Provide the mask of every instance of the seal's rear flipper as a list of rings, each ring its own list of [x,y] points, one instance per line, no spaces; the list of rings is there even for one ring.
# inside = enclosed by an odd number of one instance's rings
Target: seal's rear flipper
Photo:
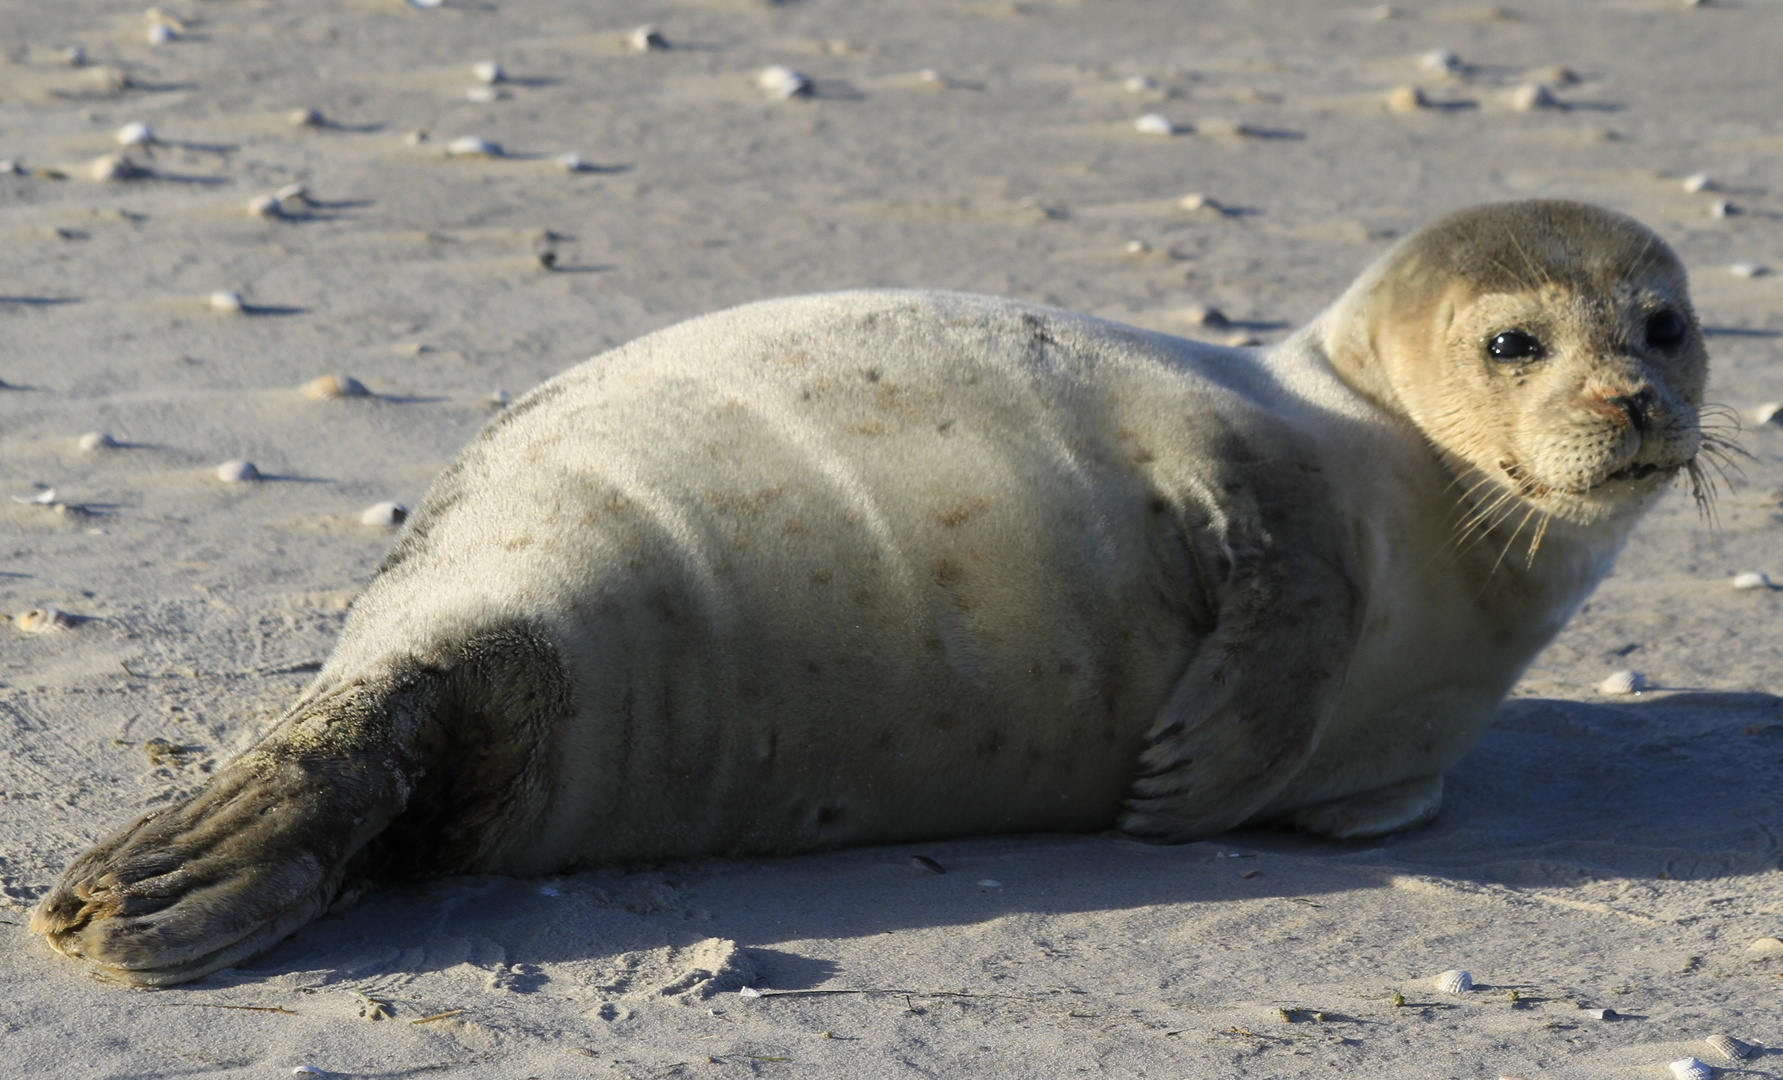
[[[1277,819],[1276,823],[1336,840],[1367,839],[1407,830],[1429,823],[1440,811],[1443,792],[1443,778],[1440,773],[1421,777],[1298,810]]]

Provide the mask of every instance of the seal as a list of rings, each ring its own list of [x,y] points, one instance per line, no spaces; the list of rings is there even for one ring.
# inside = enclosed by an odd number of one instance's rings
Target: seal
[[[352,610],[336,651],[277,726],[181,804],[148,813],[75,861],[31,923],[57,949],[128,983],[166,986],[262,951],[364,881],[437,872],[538,873],[591,864],[780,853],[991,832],[1120,830],[1153,841],[1183,841],[1271,821],[1335,838],[1378,835],[1428,822],[1440,805],[1443,775],[1483,732],[1513,681],[1603,577],[1643,510],[1680,473],[1703,491],[1701,407],[1708,360],[1680,262],[1656,235],[1624,215],[1568,201],[1526,201],[1476,207],[1440,220],[1394,246],[1318,319],[1271,350],[1216,347],[1010,300],[931,292],[852,292],[754,304],[670,327],[573,368],[513,404],[440,476]]]

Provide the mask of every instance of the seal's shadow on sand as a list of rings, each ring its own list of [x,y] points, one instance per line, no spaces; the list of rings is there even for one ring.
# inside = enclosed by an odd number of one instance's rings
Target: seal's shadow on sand
[[[773,989],[798,989],[821,984],[835,974],[832,963],[799,956],[799,940],[866,937],[906,929],[969,925],[1004,916],[1116,911],[1154,905],[1274,898],[1316,906],[1341,904],[1341,893],[1381,886],[1384,875],[1409,874],[1490,887],[1561,889],[1591,882],[1722,879],[1777,869],[1783,859],[1783,699],[1765,694],[1680,694],[1608,704],[1536,699],[1507,701],[1482,743],[1449,775],[1445,810],[1431,827],[1377,841],[1340,844],[1273,830],[1243,830],[1191,845],[1153,846],[1108,836],[1003,836],[755,861],[714,860],[626,871],[602,870],[541,879],[457,878],[386,890],[314,925],[245,967],[209,977],[208,985],[274,977],[310,984],[440,970],[469,963],[521,993],[556,981],[618,986],[643,952],[685,949],[712,937],[739,942]],[[946,870],[941,875],[912,864],[914,854],[931,858]]]

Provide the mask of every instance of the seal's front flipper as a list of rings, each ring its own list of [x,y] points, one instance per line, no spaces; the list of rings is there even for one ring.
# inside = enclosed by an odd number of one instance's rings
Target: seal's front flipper
[[[200,790],[176,806],[148,813],[77,859],[33,914],[31,928],[68,956],[93,962],[107,976],[139,986],[169,985],[194,979],[261,951],[320,914],[333,900],[359,851],[407,806],[414,776],[415,715],[431,703],[415,700],[417,688],[352,684],[308,699],[259,744],[226,766]]]
[[[1443,792],[1443,776],[1435,775],[1421,777],[1298,810],[1279,818],[1277,823],[1333,839],[1343,840],[1372,838],[1410,829],[1431,822],[1440,810]]]
[[[1220,592],[1218,622],[1176,685],[1150,733],[1119,825],[1130,836],[1162,842],[1181,842],[1204,837],[1244,823],[1264,807],[1287,785],[1313,752],[1343,684],[1356,635],[1356,587],[1335,563],[1319,556],[1322,543],[1295,538],[1294,544],[1273,544],[1265,536],[1247,550],[1234,555]]]

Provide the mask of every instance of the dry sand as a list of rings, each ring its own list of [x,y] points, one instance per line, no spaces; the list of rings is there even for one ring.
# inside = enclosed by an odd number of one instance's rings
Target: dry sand
[[[1718,1062],[1701,1040],[1716,1032],[1783,1048],[1783,946],[1747,948],[1783,930],[1783,590],[1730,588],[1736,571],[1783,573],[1783,427],[1752,423],[1751,409],[1783,394],[1783,275],[1736,276],[1730,263],[1783,266],[1783,110],[1775,76],[1783,23],[1770,0],[1486,5],[1191,2],[481,2],[185,0],[166,9],[184,28],[154,45],[140,3],[14,0],[0,24],[0,198],[0,493],[50,501],[0,504],[0,612],[55,605],[80,619],[56,634],[0,626],[0,1074],[31,1077],[274,1076],[304,1065],[338,1076],[1134,1076],[1668,1077],[1664,1064],[1691,1054],[1755,1077],[1783,1074],[1783,1050]],[[379,499],[411,503],[496,407],[488,402],[646,330],[744,300],[851,286],[921,286],[1004,293],[1190,334],[1280,336],[1315,313],[1390,240],[1449,208],[1527,194],[1578,197],[1632,212],[1669,238],[1689,266],[1714,357],[1713,398],[1747,415],[1745,478],[1707,528],[1681,490],[1666,497],[1588,607],[1530,672],[1480,748],[1457,769],[1439,822],[1381,843],[1338,845],[1264,831],[1164,849],[1103,837],[1004,837],[774,861],[680,865],[529,880],[460,878],[383,892],[312,926],[249,965],[162,993],[102,986],[25,932],[28,909],[73,855],[125,818],[191,787],[274,716],[321,660],[391,533],[358,520]],[[99,183],[88,166],[139,120],[159,141],[127,152],[147,175]],[[811,76],[811,97],[772,100],[753,79],[774,62]],[[362,379],[370,396],[312,401],[296,388],[336,370]],[[1593,688],[1621,667],[1644,672],[1656,690],[1612,700]],[[247,202],[295,182],[312,198],[262,220]],[[498,158],[447,159],[442,148],[461,135],[499,142]],[[1212,332],[1183,316],[1192,304],[1218,305],[1239,326]],[[1474,973],[1473,993],[1438,994],[1429,977],[1456,966]],[[1517,110],[1514,88],[1543,80],[1559,106]],[[649,20],[673,48],[636,53],[624,37]],[[225,486],[212,470],[243,457],[267,479]],[[1455,73],[1425,71],[1418,57],[1440,47],[1459,54]],[[1389,110],[1396,86],[1421,87],[1426,108]],[[1167,137],[1134,130],[1146,112],[1189,130]],[[471,101],[484,58],[510,76]],[[246,312],[212,310],[216,290],[240,292]],[[83,452],[75,440],[97,430],[122,445]],[[1690,194],[1680,181],[1702,171],[1719,187]],[[1192,191],[1227,208],[1183,210]]]

